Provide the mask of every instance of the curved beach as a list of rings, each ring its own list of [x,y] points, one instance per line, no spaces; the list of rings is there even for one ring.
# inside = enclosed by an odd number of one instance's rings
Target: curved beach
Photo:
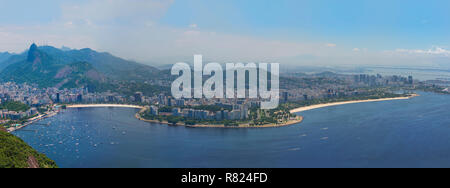
[[[127,108],[132,108],[141,109],[145,108],[142,106],[134,105],[116,104],[82,104],[78,105],[68,105],[67,108],[93,108],[110,107]]]
[[[315,109],[328,107],[342,105],[358,103],[377,102],[395,100],[407,100],[420,95],[417,94],[413,94],[407,97],[388,98],[378,99],[360,100],[351,101],[337,102],[334,103],[320,104],[308,106],[297,108],[290,111],[291,113],[295,113],[307,111]]]

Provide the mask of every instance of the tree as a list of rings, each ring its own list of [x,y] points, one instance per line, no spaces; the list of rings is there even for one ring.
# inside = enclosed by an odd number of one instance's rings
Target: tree
[[[184,123],[187,125],[195,125],[198,123],[194,120],[188,120]]]
[[[167,121],[171,124],[175,125],[182,120],[178,117],[170,116],[167,118]]]

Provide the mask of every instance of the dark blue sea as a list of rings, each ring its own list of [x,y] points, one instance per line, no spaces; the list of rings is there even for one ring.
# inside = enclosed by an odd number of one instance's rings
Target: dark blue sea
[[[120,108],[98,108],[70,109],[58,115],[27,127],[14,133],[39,151],[45,153],[61,167],[167,167],[171,168],[210,167],[236,168],[241,167],[269,168],[274,167],[439,167],[450,167],[450,95],[444,95],[420,92],[421,96],[408,100],[401,100],[343,105],[313,110],[301,113],[305,118],[304,122],[289,127],[256,129],[226,129],[177,127],[143,122],[133,118],[137,110]]]

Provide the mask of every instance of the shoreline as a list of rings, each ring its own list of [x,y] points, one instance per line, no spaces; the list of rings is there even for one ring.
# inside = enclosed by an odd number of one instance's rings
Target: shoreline
[[[281,127],[288,126],[300,123],[302,122],[304,118],[302,116],[298,116],[295,120],[291,120],[287,122],[280,124],[269,124],[258,126],[251,126],[248,124],[241,124],[238,126],[232,126],[218,125],[203,124],[193,125],[187,125],[183,123],[172,124],[166,121],[159,122],[161,121],[157,120],[148,120],[140,116],[140,112],[141,113],[148,109],[144,107],[139,111],[139,112],[135,114],[135,118],[141,121],[152,123],[162,124],[170,126],[181,126],[189,128],[233,128],[237,129],[244,128],[268,128]]]
[[[140,106],[136,105],[115,104],[77,104],[75,105],[67,105],[67,108],[106,108],[110,107],[115,108],[129,108],[140,109],[145,110],[145,107]],[[33,118],[27,120],[27,122],[20,126],[16,127],[11,127],[7,129],[6,129],[8,133],[12,133],[13,132],[21,129],[27,127],[27,126],[40,121],[57,115],[62,112],[48,112],[45,114],[43,114]]]
[[[166,121],[161,122],[157,120],[148,120],[141,117],[140,114],[148,108],[136,105],[116,104],[80,104],[76,105],[67,105],[67,108],[106,108],[110,107],[115,108],[127,108],[142,109],[137,113],[135,114],[135,118],[141,121],[152,123],[163,124],[171,126],[178,126],[182,126],[190,128],[237,128],[235,129],[244,128],[270,128],[283,127],[301,123],[304,119],[303,115],[296,118],[298,119],[288,121],[288,122],[280,124],[269,124],[258,126],[251,126],[248,124],[241,124],[238,126],[212,125],[208,124],[186,125],[183,123],[178,123],[175,125],[170,124]],[[319,104],[296,108],[297,109],[290,110],[290,113],[295,113],[307,111],[316,109],[329,107],[350,104],[376,102],[396,100],[407,100],[419,96],[421,96],[417,94],[413,94],[406,97],[388,98],[376,99],[360,100],[337,102],[331,103]],[[58,112],[48,114],[44,115],[33,118],[28,121],[21,126],[7,129],[8,132],[13,132],[44,119],[54,116],[58,114]]]
[[[27,126],[45,119],[48,118],[52,117],[58,114],[60,112],[50,112],[47,114],[43,114],[27,120],[27,122],[20,126],[16,127],[11,127],[7,129],[8,134],[13,132],[21,129],[27,127]]]
[[[194,128],[237,128],[235,129],[244,128],[273,128],[284,127],[300,123],[304,120],[303,116],[298,116],[297,119],[288,121],[288,122],[280,124],[268,124],[257,126],[251,126],[248,124],[242,124],[238,126],[233,127],[233,126],[218,125],[199,125],[187,126],[185,127]]]
[[[407,97],[386,98],[376,99],[359,100],[349,101],[338,102],[319,104],[302,107],[296,108],[292,110],[290,110],[290,113],[295,113],[307,111],[316,109],[328,107],[335,106],[350,104],[362,103],[375,102],[389,101],[396,100],[408,100],[412,98],[420,96],[421,95],[415,94],[413,94]]]
[[[139,109],[143,109],[146,107],[135,105],[117,104],[79,104],[75,105],[67,105],[67,108],[105,108],[109,107],[118,108],[132,108]]]

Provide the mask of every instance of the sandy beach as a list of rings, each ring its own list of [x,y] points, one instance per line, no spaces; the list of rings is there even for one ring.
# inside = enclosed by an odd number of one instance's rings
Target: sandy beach
[[[135,105],[131,105],[115,104],[82,104],[78,105],[68,105],[67,108],[93,108],[110,107],[127,108],[131,108],[142,109],[145,107]]]
[[[297,108],[290,111],[291,113],[295,113],[307,111],[315,109],[328,107],[341,105],[358,103],[377,102],[395,100],[407,100],[420,95],[417,94],[413,94],[407,97],[388,98],[378,99],[360,100],[351,101],[339,102],[323,104],[320,104],[308,106]]]

